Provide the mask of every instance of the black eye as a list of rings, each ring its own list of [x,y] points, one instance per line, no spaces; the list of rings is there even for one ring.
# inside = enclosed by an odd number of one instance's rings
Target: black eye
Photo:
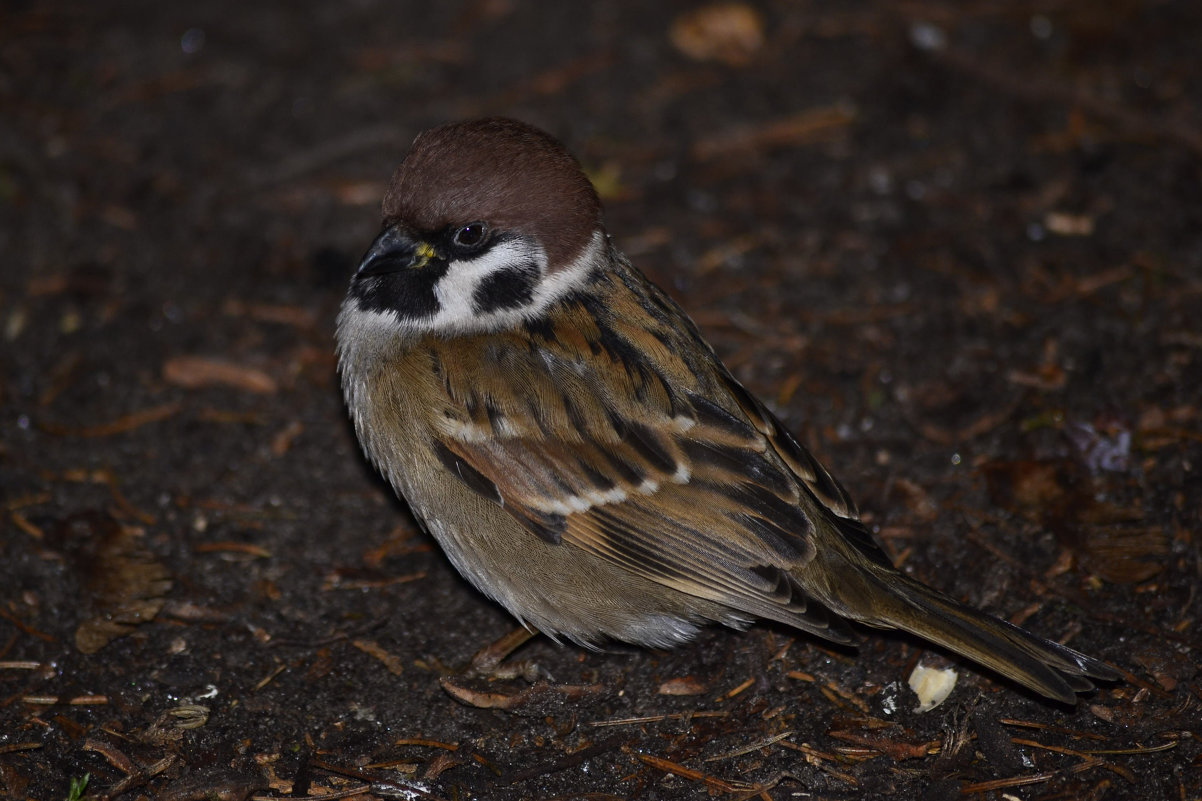
[[[482,222],[474,222],[459,228],[454,234],[452,238],[453,243],[458,247],[466,249],[471,249],[480,245],[485,239],[488,229],[487,224]]]

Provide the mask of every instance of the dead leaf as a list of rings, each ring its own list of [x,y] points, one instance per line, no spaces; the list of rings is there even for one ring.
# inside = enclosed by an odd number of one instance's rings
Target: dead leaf
[[[1143,525],[1144,515],[1138,506],[1131,507],[1097,499],[1096,485],[1099,479],[1086,475],[1081,466],[1071,460],[1041,460],[994,461],[982,467],[993,503],[1042,526],[1054,534],[1062,545],[1071,550],[1085,569],[1111,583],[1134,583],[1146,580],[1160,572],[1169,549],[1168,535],[1160,527]]]
[[[498,709],[525,715],[538,715],[560,706],[565,702],[580,702],[598,695],[605,689],[601,684],[583,685],[553,685],[545,681],[540,681],[516,693],[508,693],[478,690],[471,687],[455,683],[448,679],[442,679],[441,686],[452,698],[468,706],[485,709]]]
[[[685,676],[664,681],[657,690],[657,694],[676,696],[690,696],[704,694],[708,689],[707,685],[696,678],[691,676]]]
[[[195,356],[177,356],[167,360],[163,367],[163,377],[167,383],[190,389],[219,385],[223,385],[258,394],[274,394],[278,389],[277,382],[264,371],[221,359]]]
[[[357,639],[351,641],[352,646],[378,659],[392,675],[399,676],[403,674],[403,662],[400,658],[386,650],[376,642],[371,640]]]
[[[57,536],[66,536],[77,571],[83,576],[92,615],[78,626],[75,635],[76,647],[83,653],[94,654],[113,640],[128,634],[139,625],[154,619],[165,602],[164,597],[172,585],[168,571],[143,545],[144,529],[123,525],[104,512],[89,512],[74,516],[63,523]]]
[[[673,21],[669,33],[670,41],[681,53],[697,61],[718,61],[733,66],[745,66],[764,43],[764,23],[758,11],[742,3],[724,3],[706,6],[678,17]]]

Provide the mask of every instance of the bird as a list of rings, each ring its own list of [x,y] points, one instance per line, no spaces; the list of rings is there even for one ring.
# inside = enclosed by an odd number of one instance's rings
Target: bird
[[[957,601],[899,571],[860,516],[849,493],[733,375],[682,308],[624,257],[608,234],[598,194],[577,160],[553,135],[516,119],[493,117],[449,123],[418,134],[384,192],[381,229],[353,275],[335,327],[343,397],[361,448],[464,577],[530,629],[593,648],[611,640],[662,649],[685,643],[710,623],[744,628],[759,620],[773,621],[839,644],[859,641],[855,625],[902,630],[973,661],[1041,695],[1066,704],[1119,674],[1109,665]]]

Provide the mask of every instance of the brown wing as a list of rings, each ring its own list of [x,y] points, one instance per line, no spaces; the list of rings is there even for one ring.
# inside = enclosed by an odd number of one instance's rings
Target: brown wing
[[[889,561],[857,520],[854,506],[841,486],[721,366],[677,307],[650,287],[617,285],[605,305],[584,300],[567,304],[553,319],[501,343],[496,336],[463,342],[454,365],[438,365],[448,395],[439,455],[446,466],[476,491],[502,505],[523,526],[546,541],[585,550],[656,582],[748,613],[797,625],[836,640],[849,639],[836,618],[807,595],[787,571],[813,558],[815,523],[838,531],[876,562]],[[636,329],[621,322],[639,316],[622,313],[621,302],[652,303],[652,323]]]

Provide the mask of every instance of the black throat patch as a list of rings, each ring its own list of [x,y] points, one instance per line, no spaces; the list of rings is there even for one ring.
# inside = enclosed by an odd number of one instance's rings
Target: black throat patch
[[[407,268],[378,275],[358,277],[353,282],[351,291],[358,301],[359,308],[364,311],[382,312],[392,311],[401,319],[417,320],[430,318],[436,315],[441,307],[434,290],[437,283],[448,271],[448,262],[440,259],[432,259],[420,268]]]

